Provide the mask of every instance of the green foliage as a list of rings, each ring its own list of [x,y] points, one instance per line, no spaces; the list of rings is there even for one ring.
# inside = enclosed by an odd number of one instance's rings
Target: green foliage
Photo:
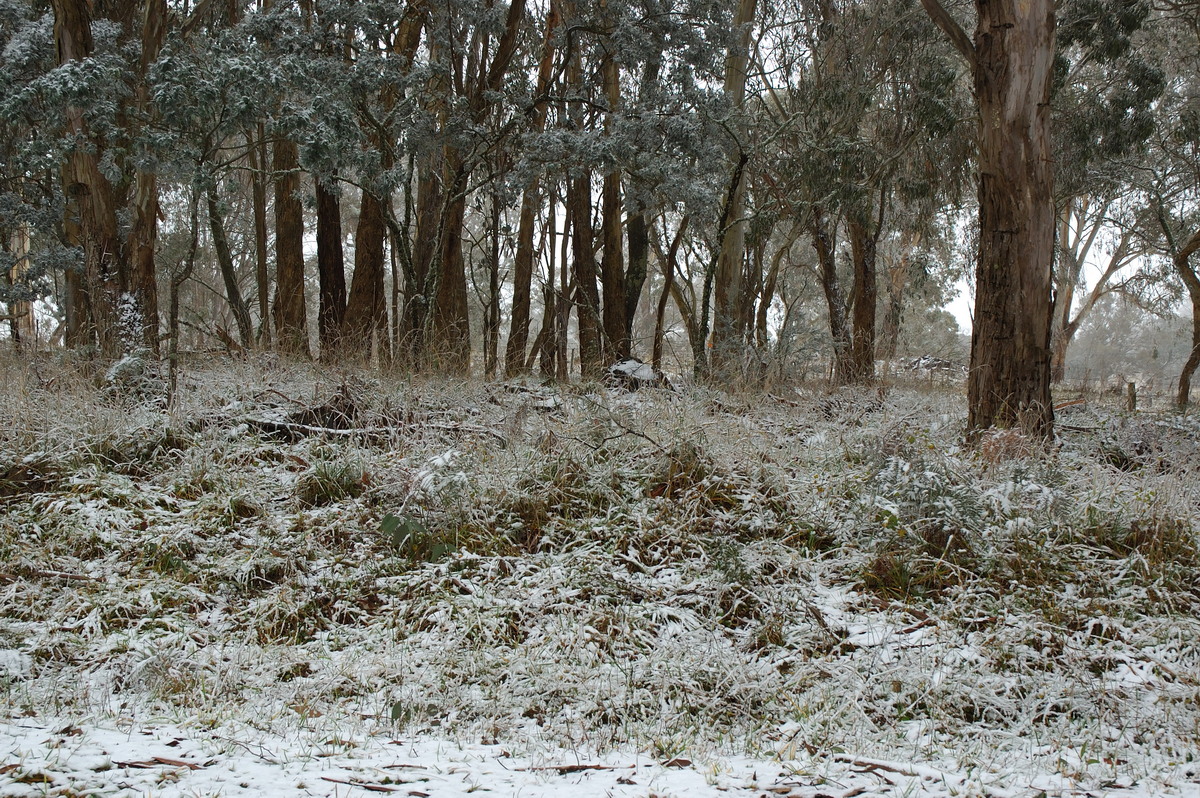
[[[454,543],[433,532],[421,522],[409,517],[399,517],[388,513],[380,523],[381,531],[390,549],[398,555],[416,562],[435,562],[452,554],[457,549]]]

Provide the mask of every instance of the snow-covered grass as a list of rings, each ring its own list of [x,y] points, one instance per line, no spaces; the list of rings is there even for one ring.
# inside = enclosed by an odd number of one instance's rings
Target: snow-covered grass
[[[165,411],[151,391],[93,388],[94,377],[48,365],[0,364],[5,415],[0,422],[0,794],[343,794],[374,788],[447,796],[484,788],[503,795],[1024,794],[1195,795],[1200,789],[1200,422],[1189,416],[1115,413],[1090,404],[1063,410],[1059,447],[1048,455],[1011,434],[965,449],[962,399],[948,390],[744,395],[697,389],[627,393],[533,383],[467,384],[331,372],[261,360],[185,369],[175,405]]]

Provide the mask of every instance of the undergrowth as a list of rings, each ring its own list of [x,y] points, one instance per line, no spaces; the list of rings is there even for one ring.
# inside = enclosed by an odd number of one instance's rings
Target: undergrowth
[[[9,362],[0,447],[0,646],[18,652],[30,666],[0,686],[0,706],[13,715],[51,711],[85,716],[140,711],[277,726],[349,723],[393,733],[444,733],[516,745],[552,744],[593,751],[632,745],[663,757],[718,747],[757,751],[839,750],[1003,770],[1033,759],[1055,773],[1063,750],[1088,751],[1074,776],[1102,784],[1117,759],[1145,775],[1188,760],[1200,746],[1200,592],[1197,535],[1200,424],[1190,417],[1109,416],[1097,409],[1094,432],[1064,432],[1053,452],[1029,446],[963,447],[961,412],[934,411],[959,399],[895,390],[881,402],[822,395],[734,397],[698,389],[616,395],[596,389],[373,379],[263,362],[188,371],[173,407],[123,397],[64,371],[52,380]]]

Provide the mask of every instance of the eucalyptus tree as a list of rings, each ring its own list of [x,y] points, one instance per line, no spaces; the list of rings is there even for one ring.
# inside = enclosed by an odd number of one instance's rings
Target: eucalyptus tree
[[[0,300],[5,303],[13,343],[23,349],[36,343],[37,332],[32,312],[33,301],[47,297],[57,300],[50,305],[59,313],[58,328],[50,333],[51,342],[61,342],[65,336],[72,346],[80,345],[83,329],[76,312],[85,308],[82,292],[80,250],[64,241],[63,228],[65,203],[60,176],[61,165],[72,142],[62,138],[62,126],[54,123],[68,86],[56,72],[57,62],[53,34],[53,15],[40,12],[28,4],[9,3],[0,6],[0,104]],[[65,293],[76,293],[76,301],[65,301]]]
[[[1157,126],[1152,137],[1151,157],[1141,183],[1160,233],[1156,241],[1158,250],[1167,258],[1184,287],[1190,306],[1192,321],[1191,349],[1179,375],[1176,396],[1177,407],[1184,408],[1190,404],[1192,379],[1200,365],[1200,271],[1194,259],[1200,248],[1200,126],[1200,8],[1193,4],[1160,0],[1158,11],[1162,16],[1165,43],[1163,64],[1167,71],[1167,89],[1156,110]]]
[[[1156,104],[1165,88],[1165,75],[1159,63],[1163,54],[1162,25],[1150,20],[1151,8],[1146,0],[1076,0],[1063,4],[1058,25],[1055,88],[1053,97],[1058,198],[1057,253],[1054,276],[1055,300],[1052,327],[1052,378],[1056,383],[1064,377],[1067,348],[1086,317],[1104,294],[1129,290],[1142,281],[1135,264],[1146,262],[1148,237],[1157,229],[1154,217],[1137,192],[1137,177],[1148,154],[1147,144],[1155,126]],[[1087,286],[1084,266],[1097,261],[1100,269]]]
[[[922,0],[923,7],[969,65],[974,81],[973,91],[978,111],[977,150],[979,221],[979,249],[976,263],[974,320],[968,390],[968,428],[973,434],[988,427],[1018,426],[1034,436],[1050,436],[1053,428],[1053,408],[1050,395],[1051,291],[1055,233],[1054,174],[1050,127],[1050,102],[1054,71],[1056,3],[1052,0],[975,0],[975,36],[969,37],[957,19],[937,0]]]
[[[914,248],[939,220],[942,205],[956,203],[967,160],[960,121],[963,113],[958,71],[922,14],[905,3],[877,2],[828,3],[781,7],[783,18],[759,67],[765,88],[761,108],[780,154],[766,161],[759,195],[808,233],[827,310],[836,382],[868,382],[874,379],[878,297],[878,262],[881,248]],[[838,265],[843,248],[849,250],[849,280]],[[888,282],[893,289],[902,289],[901,272]]]

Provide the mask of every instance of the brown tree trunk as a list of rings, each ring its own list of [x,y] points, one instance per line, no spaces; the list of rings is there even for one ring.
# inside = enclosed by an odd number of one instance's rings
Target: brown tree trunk
[[[490,249],[488,261],[488,292],[484,322],[484,370],[486,378],[493,379],[497,376],[498,366],[501,309],[500,284],[500,234],[501,203],[498,187],[494,187],[490,199],[491,203],[490,236]]]
[[[155,260],[159,207],[156,175],[150,170],[138,169],[135,176],[134,203],[129,245],[131,263],[130,290],[142,317],[142,337],[144,346],[157,355],[159,348],[159,315]],[[141,117],[151,117],[154,113],[151,105],[147,75],[150,64],[158,57],[165,37],[168,12],[166,0],[146,0],[144,9],[142,29],[142,52],[139,66],[137,100]]]
[[[1192,349],[1179,377],[1176,404],[1179,409],[1186,409],[1190,402],[1191,380],[1200,364],[1200,275],[1190,261],[1190,257],[1200,248],[1200,231],[1194,233],[1178,252],[1174,253],[1172,260],[1177,271],[1184,283],[1188,293],[1192,309]]]
[[[340,198],[333,190],[317,181],[316,187],[317,211],[317,227],[316,236],[319,291],[318,324],[318,337],[322,361],[327,360],[339,347],[346,310],[347,297],[341,216]]]
[[[968,429],[976,431],[996,426],[1017,426],[1036,436],[1052,435],[1053,413],[1050,392],[1051,287],[1055,222],[1049,104],[1054,50],[1055,6],[1053,0],[977,0],[978,22],[975,39],[975,92],[979,107],[980,247],[976,271],[976,296],[970,372],[968,382]]]
[[[869,383],[875,379],[875,355],[876,315],[878,295],[876,273],[877,233],[873,233],[860,221],[852,220],[848,225],[854,269],[854,278],[851,296],[851,347],[846,382]]]
[[[534,256],[534,242],[535,204],[538,197],[538,180],[534,177],[523,193],[519,216],[517,241],[513,267],[513,295],[510,317],[510,329],[505,356],[505,374],[510,377],[515,376],[525,369],[525,352],[528,342],[531,308],[531,290]]]
[[[270,295],[266,188],[267,184],[267,154],[265,132],[261,122],[257,138],[248,131],[246,135],[252,173],[252,198],[255,238],[256,285],[260,317],[257,335],[260,345],[267,347],[271,346]]]
[[[252,326],[249,311],[243,299],[238,282],[232,255],[220,211],[215,185],[210,184],[207,189],[206,198],[207,210],[214,247],[225,288],[227,301],[238,329],[240,341],[243,347],[250,347],[253,342]]]
[[[601,260],[601,282],[603,290],[602,316],[603,330],[602,358],[607,362],[629,357],[630,345],[627,332],[624,259],[622,230],[621,175],[618,170],[605,176],[602,184],[601,209],[601,233],[603,250]]]
[[[828,220],[820,207],[815,207],[812,212],[811,229],[814,248],[817,255],[820,276],[828,312],[833,354],[833,378],[835,383],[840,384],[848,382],[852,373],[850,332],[847,322],[847,307],[836,268],[836,244],[834,231],[830,230]]]
[[[905,231],[901,234],[899,255],[887,270],[888,287],[883,320],[881,326],[881,338],[878,350],[879,358],[890,362],[895,359],[904,309],[904,301],[915,251],[921,240],[920,233]]]
[[[741,352],[744,341],[743,308],[743,262],[745,251],[745,154],[734,170],[734,183],[722,222],[728,228],[721,231],[721,246],[715,274],[711,362],[712,373],[720,380],[727,381],[740,371]],[[740,34],[726,57],[725,95],[736,108],[742,107],[745,98],[752,24],[756,13],[756,0],[738,0],[734,23]]]
[[[8,306],[11,336],[15,350],[33,352],[37,345],[37,328],[31,302],[27,298],[10,301]],[[11,240],[5,242],[5,251],[9,253],[14,263],[5,276],[10,287],[20,287],[25,281],[25,277],[28,270],[31,247],[29,228],[25,222],[19,222],[11,235]]]
[[[625,298],[625,336],[632,352],[633,329],[642,290],[647,276],[648,270],[650,243],[649,238],[649,219],[647,214],[642,211],[629,214],[626,222],[629,260],[625,276],[624,294]]]
[[[622,211],[621,170],[615,169],[603,177],[601,196],[601,236],[603,248],[601,262],[601,282],[603,290],[602,320],[603,324],[603,357],[606,363],[629,357],[630,346],[626,313],[625,274],[622,229]],[[611,132],[612,120],[620,100],[619,67],[611,54],[605,54],[601,66],[603,85],[609,109],[605,122],[606,128]]]
[[[298,194],[300,183],[297,144],[281,138],[276,140],[273,149],[273,168],[275,175],[276,266],[276,291],[274,303],[275,330],[279,348],[286,353],[310,358],[307,328],[304,285],[303,230],[303,207]]]
[[[603,368],[602,332],[599,308],[599,296],[596,279],[596,267],[593,250],[593,232],[591,220],[591,182],[589,174],[585,173],[568,181],[568,207],[571,218],[572,234],[572,253],[577,296],[580,362],[582,376],[586,379],[595,379],[601,375]]]
[[[431,279],[439,237],[438,227],[441,218],[442,192],[436,164],[428,161],[418,167],[416,206],[416,230],[413,248],[411,274],[406,274],[406,303],[403,332],[403,349],[406,353],[410,368],[417,370],[424,367],[425,351],[425,328],[432,308]]]
[[[441,212],[436,263],[436,271],[432,274],[436,290],[432,291],[434,299],[432,318],[429,325],[430,339],[427,343],[428,354],[433,357],[440,372],[464,377],[469,373],[471,350],[469,312],[465,266],[462,245],[462,234],[467,202],[467,172],[458,153],[447,147],[445,155],[446,162],[445,183],[447,190]]]
[[[510,317],[510,328],[505,357],[505,373],[511,377],[523,370],[525,362],[525,350],[528,343],[534,251],[533,245],[536,204],[539,199],[539,178],[535,175],[523,193],[518,225],[517,245],[513,265],[513,295]],[[535,96],[542,97],[548,90],[552,73],[555,48],[554,42],[559,22],[558,3],[551,2],[547,14],[541,60],[539,66]],[[531,125],[536,132],[544,129],[546,117],[546,103],[538,103],[533,110]],[[554,282],[552,268],[550,284]]]
[[[125,248],[120,238],[113,188],[98,167],[98,146],[77,146],[68,156],[63,172],[64,193],[67,197],[68,213],[77,218],[79,239],[84,253],[83,291],[87,297],[87,317],[101,352],[106,357],[118,357],[124,349],[117,312],[119,297],[130,287]],[[54,30],[59,65],[86,59],[92,51],[90,4],[85,0],[53,0],[55,19]],[[91,137],[82,109],[72,106],[67,109],[67,130],[79,141],[90,141]]]
[[[989,427],[1017,426],[1039,438],[1053,435],[1053,409],[1050,396],[1051,292],[1055,231],[1050,113],[1055,34],[1055,3],[1051,0],[976,0],[977,24],[973,43],[937,0],[922,0],[922,6],[972,68],[978,113],[980,235],[970,373],[968,380],[968,431],[973,435]]]
[[[354,270],[343,322],[343,345],[346,351],[369,357],[373,334],[378,334],[380,342],[385,341],[387,324],[385,286],[384,238],[386,230],[383,204],[372,194],[364,190],[360,205],[360,214],[355,234],[355,255]]]

